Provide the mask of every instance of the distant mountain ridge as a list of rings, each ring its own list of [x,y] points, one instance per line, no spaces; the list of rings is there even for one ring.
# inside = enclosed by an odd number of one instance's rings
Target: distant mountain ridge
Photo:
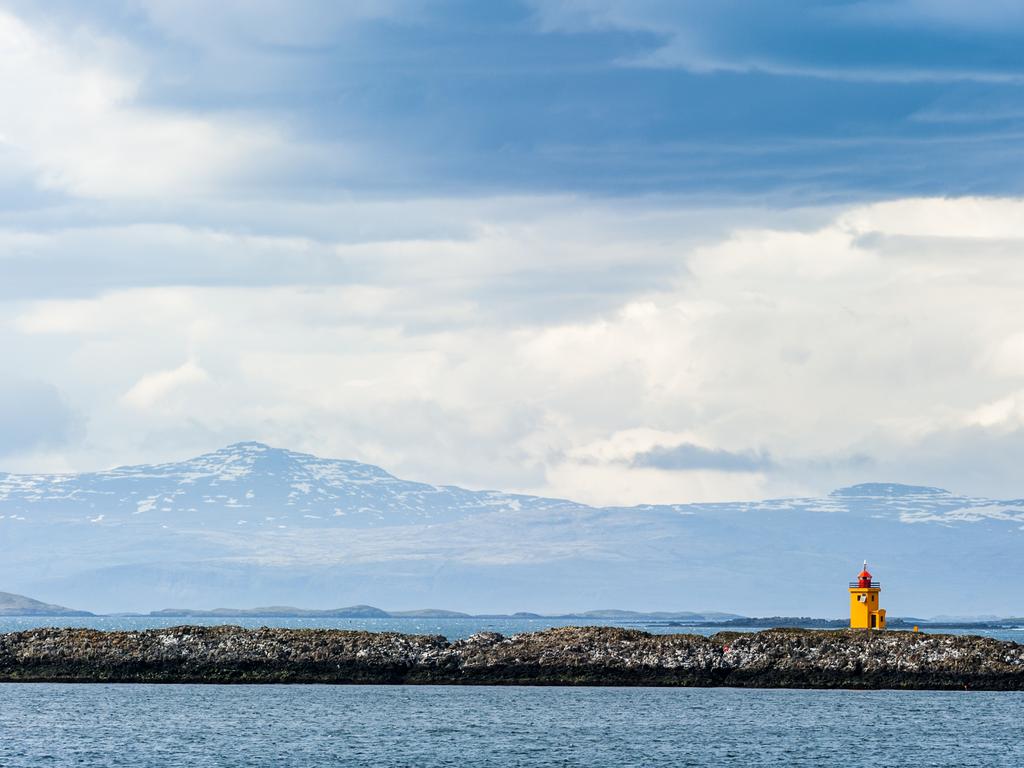
[[[246,441],[183,462],[120,467],[108,471],[70,475],[0,475],[0,512],[16,517],[45,505],[49,514],[62,519],[102,523],[172,513],[190,517],[204,525],[248,526],[263,530],[303,527],[319,528],[328,517],[348,528],[449,521],[497,507],[543,509],[556,508],[572,502],[490,491],[479,491],[400,480],[379,467],[348,460],[325,459]]]
[[[738,615],[711,611],[702,613],[688,612],[642,612],[616,609],[552,614],[540,614],[519,612],[512,614],[488,614],[480,615],[442,609],[422,609],[403,611],[390,611],[367,605],[359,605],[343,608],[320,610],[303,609],[283,606],[244,609],[220,608],[207,610],[195,609],[165,609],[149,612],[148,617],[209,617],[306,618],[528,618],[634,621],[722,621],[740,619]]]
[[[1024,501],[967,497],[936,488],[872,482],[840,489],[826,496],[746,502],[595,507],[567,500],[406,481],[370,464],[321,458],[247,441],[181,462],[123,467],[104,472],[56,475],[0,475],[0,583],[21,593],[51,595],[101,611],[148,611],[155,605],[301,605],[313,610],[366,602],[382,605],[453,605],[477,614],[503,613],[526,605],[546,614],[560,614],[571,605],[692,606],[713,605],[745,615],[841,615],[845,608],[845,585],[866,557],[884,586],[883,603],[893,615],[964,614],[1020,615],[1019,585],[1024,582]],[[938,579],[953,567],[958,575],[937,589]]]
[[[0,616],[93,616],[91,612],[71,609],[59,605],[49,604],[21,595],[5,592],[0,592]]]
[[[311,609],[303,609],[286,606],[261,607],[250,609],[218,608],[209,610],[173,608],[151,611],[148,615],[152,617],[217,617],[232,618],[249,617],[272,618],[392,618],[393,615],[381,609],[366,604],[342,608],[321,610]]]
[[[284,606],[257,607],[248,609],[228,608],[202,609],[172,608],[150,611],[147,616],[156,618],[167,617],[240,618],[244,617],[273,618],[480,618],[468,613],[443,609],[421,609],[401,611],[389,611],[369,605],[356,605],[340,608],[319,610]],[[542,618],[565,618],[631,620],[728,620],[742,618],[736,615],[717,612],[643,612],[615,609],[605,609],[562,614],[557,616],[519,613],[515,615]],[[0,591],[0,616],[44,616],[48,617],[69,616],[96,616],[94,613],[46,603],[21,595]],[[491,617],[508,618],[512,615],[492,615]]]
[[[848,627],[848,620],[784,616],[752,617],[714,611],[694,612],[647,612],[618,609],[605,609],[555,614],[540,614],[529,612],[477,615],[443,609],[422,609],[402,611],[390,611],[367,605],[356,605],[347,607],[322,610],[275,606],[240,609],[233,608],[195,609],[172,608],[150,611],[145,617],[178,619],[203,618],[222,618],[226,620],[242,618],[395,619],[496,619],[579,620],[581,624],[610,622],[619,624],[659,622],[707,627],[736,628],[759,628],[790,627],[834,629]],[[1023,622],[1021,618],[936,616],[929,619],[906,617],[890,617],[889,626],[894,629],[908,629],[919,624],[932,630],[946,628],[979,629],[1018,626]],[[22,595],[0,592],[0,617],[97,617],[93,613],[45,603]]]

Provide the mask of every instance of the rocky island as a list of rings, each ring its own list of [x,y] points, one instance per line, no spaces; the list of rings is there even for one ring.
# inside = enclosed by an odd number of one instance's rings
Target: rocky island
[[[889,632],[777,629],[754,633],[723,632],[709,637],[682,634],[662,635],[609,627],[569,627],[507,637],[486,632],[453,643],[440,636],[332,630],[182,626],[156,630],[111,632],[81,629],[45,628],[0,635],[0,682],[291,683],[712,686],[877,689],[963,689],[1024,690],[1024,645],[979,637]]]

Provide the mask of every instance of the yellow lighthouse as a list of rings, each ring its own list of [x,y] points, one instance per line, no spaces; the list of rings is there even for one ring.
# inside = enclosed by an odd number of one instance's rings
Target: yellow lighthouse
[[[850,628],[855,629],[885,629],[885,610],[879,608],[880,583],[872,581],[872,576],[867,569],[867,564],[865,560],[862,571],[858,576],[858,580],[849,584],[850,601]]]

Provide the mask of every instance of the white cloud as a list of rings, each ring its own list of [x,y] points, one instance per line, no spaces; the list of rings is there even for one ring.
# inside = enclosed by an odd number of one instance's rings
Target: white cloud
[[[0,299],[82,296],[135,286],[215,285],[240,286],[371,284],[391,293],[409,287],[462,292],[489,282],[495,289],[488,302],[491,312],[528,300],[535,304],[557,297],[561,306],[575,308],[601,293],[620,295],[622,290],[655,284],[681,268],[684,248],[720,235],[738,212],[679,210],[670,200],[589,202],[554,196],[535,198],[434,199],[401,201],[333,200],[322,202],[269,202],[237,204],[224,200],[203,202],[203,218],[223,222],[220,227],[148,222],[142,223],[50,226],[34,232],[29,216],[21,229],[0,229],[0,255],[10,279],[0,284]],[[564,291],[551,289],[550,277],[558,284],[571,274],[576,298],[566,305]],[[763,220],[774,214],[745,211],[743,215]],[[450,294],[445,297],[454,310],[458,302]]]
[[[14,371],[2,371],[0,378],[0,455],[5,457],[49,449],[65,449],[74,439],[79,428],[78,417],[65,403],[60,392],[54,386],[36,381],[25,381]]]
[[[123,401],[132,408],[142,410],[151,408],[176,391],[191,384],[206,382],[209,377],[206,371],[190,359],[177,368],[145,374],[123,395]]]
[[[936,238],[1000,239],[1006,238],[1024,239],[1024,200],[962,197],[958,198],[913,198],[890,201],[858,207],[842,215],[838,222],[840,227],[859,235],[881,233],[890,236],[906,236]]]
[[[582,464],[570,461],[557,464],[549,470],[543,490],[548,495],[569,498],[594,505],[671,504],[685,502],[712,502],[726,500],[757,500],[779,495],[786,496],[801,496],[808,492],[808,487],[795,482],[780,483],[760,474],[728,474],[705,470],[687,472],[683,479],[676,473],[644,468],[630,468],[619,465],[598,465]]]
[[[252,175],[271,162],[282,162],[282,155],[296,159],[301,153],[288,147],[278,130],[249,116],[203,116],[145,107],[136,102],[145,69],[145,56],[120,43],[80,29],[73,35],[52,39],[8,12],[0,10],[0,101],[4,106],[0,118],[3,152],[0,156],[0,178],[31,174],[39,186],[87,198],[129,198],[167,194],[200,195],[218,185]]]
[[[1020,202],[1013,200],[901,200],[806,218],[735,217],[745,226],[711,240],[693,237],[690,213],[651,215],[657,235],[638,225],[636,210],[564,211],[533,225],[484,216],[468,238],[351,244],[292,240],[243,243],[241,251],[264,248],[304,266],[283,285],[130,287],[85,298],[9,304],[0,326],[9,361],[34,379],[54,383],[88,423],[87,450],[54,456],[54,464],[107,464],[188,455],[235,439],[253,438],[328,455],[369,459],[410,478],[566,495],[594,503],[708,500],[823,491],[844,483],[877,479],[916,482],[981,493],[1016,487],[1015,452],[1024,374],[1017,361],[1024,311],[1019,299],[1024,267],[988,244],[1015,242]],[[650,280],[605,287],[601,298],[564,315],[537,313],[545,305],[529,287],[519,298],[506,288],[528,275],[553,304],[567,304],[594,279],[593,251],[599,270],[650,269]],[[709,456],[771,457],[730,468],[633,466],[629,459],[654,447],[696,446]],[[178,241],[184,251],[204,242],[203,258],[215,262],[240,248],[236,238],[183,230]],[[305,259],[310,251],[358,270],[359,282],[326,284]],[[961,258],[964,241],[973,244],[972,258]]]
[[[544,493],[568,497],[597,505],[651,503],[678,503],[684,496],[687,501],[716,501],[725,498],[736,500],[753,500],[780,493],[788,495],[805,493],[807,488],[796,483],[785,485],[771,479],[763,472],[725,473],[704,469],[691,470],[684,473],[637,466],[632,462],[636,457],[659,447],[699,443],[701,438],[698,432],[671,432],[643,427],[618,431],[610,435],[570,449],[548,470]]]
[[[966,414],[965,420],[966,426],[976,426],[991,430],[1008,431],[1014,431],[1024,428],[1024,389],[993,401],[985,403]]]

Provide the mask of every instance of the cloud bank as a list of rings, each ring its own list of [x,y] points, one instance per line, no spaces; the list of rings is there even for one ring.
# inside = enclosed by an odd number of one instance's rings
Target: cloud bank
[[[321,281],[321,269],[301,260],[290,274],[263,285],[240,273],[235,285],[209,285],[199,270],[191,284],[103,289],[89,296],[6,301],[2,328],[8,366],[56,387],[76,411],[89,414],[87,434],[48,454],[26,453],[19,466],[47,464],[83,466],[188,454],[224,442],[250,437],[319,453],[374,461],[408,477],[567,495],[597,504],[749,497],[827,490],[847,482],[886,479],[1013,495],[1024,424],[1024,312],[1020,304],[1024,201],[967,198],[900,200],[793,218],[790,226],[721,229],[717,222],[697,237],[684,210],[674,231],[671,209],[646,214],[658,237],[638,235],[633,215],[614,206],[567,202],[541,224],[492,217],[464,239],[317,245],[340,262],[356,260],[358,280]],[[227,237],[210,246],[210,254],[229,254],[237,245]],[[612,278],[620,268],[633,276],[632,282]],[[576,222],[603,222],[588,233]]]
[[[0,12],[0,371],[8,382],[2,409],[4,469],[34,471],[178,458],[244,439],[372,461],[410,478],[569,496],[593,503],[688,501],[822,492],[859,480],[896,480],[1002,497],[1018,495],[1024,421],[1024,316],[1020,308],[1023,230],[1019,38],[1012,7],[977,3],[968,22],[954,4],[788,3],[750,40],[731,5],[583,0],[548,4],[384,3],[200,4],[141,2],[9,4]]]

